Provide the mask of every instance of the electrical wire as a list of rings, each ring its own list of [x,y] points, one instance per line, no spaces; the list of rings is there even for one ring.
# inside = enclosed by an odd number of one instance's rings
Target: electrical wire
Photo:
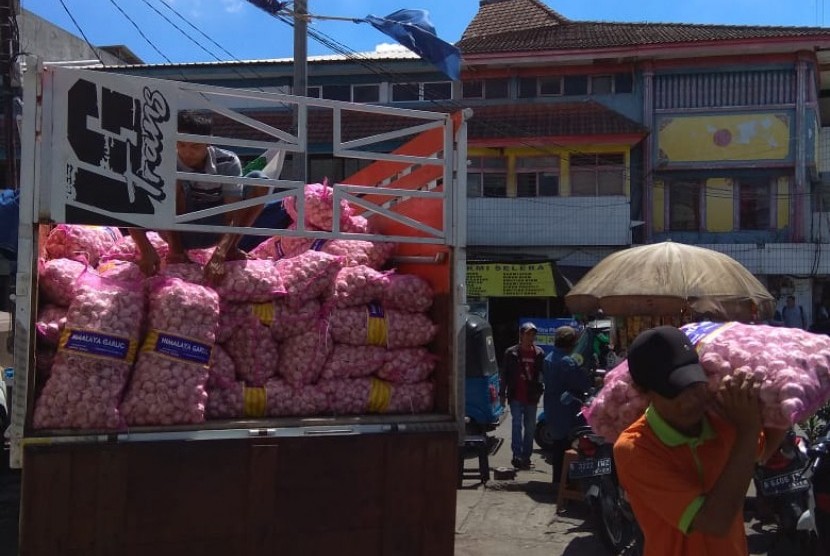
[[[163,5],[200,34],[232,59],[238,62],[242,62],[230,52],[193,24],[190,20],[186,18],[165,0],[159,0]],[[141,0],[146,4],[162,15],[161,13],[148,3],[148,0]],[[170,24],[175,26],[171,21]]]
[[[142,0],[146,5],[164,19],[184,36],[214,59],[218,61],[223,61],[219,57],[193,38],[180,27],[157,9],[157,8],[149,3],[148,0]],[[169,9],[171,7],[164,2],[163,2]],[[182,16],[176,12],[181,18]],[[191,24],[191,26],[196,27]]]
[[[93,53],[102,65],[105,65],[98,52],[98,51],[92,44],[88,38],[63,0],[59,0],[63,8],[77,29],[88,46],[89,46]]]
[[[149,39],[142,30],[130,16],[117,4],[115,0],[109,0],[112,5],[129,21],[139,34],[161,57],[168,62],[172,64],[172,61]]]

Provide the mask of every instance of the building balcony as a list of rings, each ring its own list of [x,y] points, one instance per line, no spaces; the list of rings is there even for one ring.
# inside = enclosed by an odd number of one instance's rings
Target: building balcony
[[[467,204],[467,243],[471,246],[483,245],[492,246],[621,246],[631,245],[631,231],[630,200],[624,196],[605,196],[601,197],[546,197],[492,198],[469,197]]]

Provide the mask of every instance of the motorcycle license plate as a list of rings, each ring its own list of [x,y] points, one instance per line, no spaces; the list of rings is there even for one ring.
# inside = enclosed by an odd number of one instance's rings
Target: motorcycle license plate
[[[807,490],[809,486],[808,480],[800,477],[800,471],[794,472],[773,477],[764,478],[761,483],[761,493],[767,496],[777,495],[785,493],[796,492]]]
[[[612,462],[610,457],[602,458],[583,458],[569,464],[569,478],[576,479],[598,476],[610,474],[612,470]]]

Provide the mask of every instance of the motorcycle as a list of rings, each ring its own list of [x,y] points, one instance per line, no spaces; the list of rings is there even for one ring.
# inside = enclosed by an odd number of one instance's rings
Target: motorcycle
[[[808,462],[808,441],[806,437],[798,435],[790,429],[773,455],[765,463],[756,465],[753,478],[756,494],[756,499],[759,507],[767,509],[774,517],[780,532],[785,538],[796,540],[799,535],[797,525],[801,516],[808,509],[810,482],[802,476]]]
[[[796,526],[800,547],[800,553],[810,555],[825,555],[830,553],[830,424],[825,424],[821,434],[816,442],[806,450],[808,459],[806,466],[800,474],[800,478],[808,483],[807,498],[807,506],[805,510],[799,517]]]
[[[570,433],[571,445],[578,454],[577,460],[570,463],[568,473],[569,480],[580,481],[586,502],[590,505],[602,541],[612,553],[634,556],[642,553],[643,536],[626,496],[619,482],[613,460],[613,444],[606,441],[605,438],[595,433],[585,421],[580,411],[580,422]],[[581,401],[590,400],[590,393],[583,400],[566,391],[561,398],[563,402]]]

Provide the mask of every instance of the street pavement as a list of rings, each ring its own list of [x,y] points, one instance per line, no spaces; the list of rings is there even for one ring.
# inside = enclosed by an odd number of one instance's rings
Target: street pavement
[[[569,502],[563,512],[557,513],[556,496],[552,489],[552,471],[538,447],[532,457],[533,468],[528,471],[517,471],[515,480],[498,481],[492,478],[484,485],[473,479],[464,480],[458,492],[456,519],[456,556],[584,556],[607,556],[611,554],[593,532],[589,508],[584,502]],[[775,534],[775,524],[756,520],[754,490],[750,487],[744,512],[750,555],[797,556],[797,549]],[[510,413],[491,435],[503,441],[490,457],[491,470],[501,467],[511,468],[510,431]],[[465,463],[468,469],[477,466],[477,460],[469,453]]]

